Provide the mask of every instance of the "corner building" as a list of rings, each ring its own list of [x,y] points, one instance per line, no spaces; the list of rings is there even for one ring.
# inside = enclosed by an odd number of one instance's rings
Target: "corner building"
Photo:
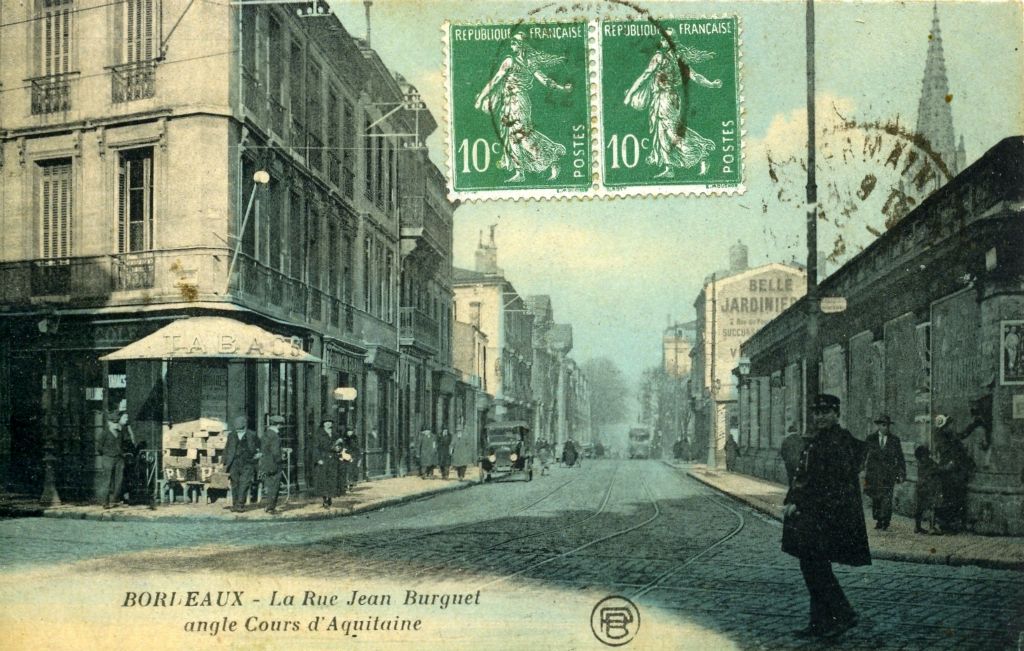
[[[402,461],[397,386],[401,345],[400,244],[420,236],[406,231],[403,217],[422,220],[429,203],[444,258],[452,211],[414,138],[400,137],[432,123],[412,89],[389,71],[366,42],[352,36],[335,16],[300,18],[287,6],[155,0],[131,0],[86,8],[74,0],[20,3],[3,0],[0,80],[4,90],[0,111],[0,326],[0,468],[6,484],[32,492],[40,490],[43,455],[52,455],[58,490],[64,498],[89,498],[93,476],[94,438],[103,412],[125,399],[137,437],[156,450],[166,426],[206,417],[228,421],[242,414],[258,430],[272,411],[286,415],[282,445],[292,449],[290,477],[300,485],[306,480],[306,438],[324,417],[333,417],[360,436],[366,475],[394,474]],[[202,315],[222,316],[271,331],[323,360],[323,364],[192,359],[100,363],[98,358],[153,333],[173,320]],[[429,354],[450,355],[442,319]],[[338,404],[331,395],[338,386],[357,389],[356,401]],[[418,179],[415,189],[400,195],[405,173]],[[253,181],[257,170],[268,172],[269,184]]]

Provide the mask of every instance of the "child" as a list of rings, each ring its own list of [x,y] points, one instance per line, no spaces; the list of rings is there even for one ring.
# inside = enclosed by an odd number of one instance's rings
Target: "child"
[[[914,455],[917,461],[917,482],[915,492],[915,533],[935,533],[935,516],[934,511],[940,500],[941,485],[937,465],[930,455],[930,451],[927,445],[920,445],[914,450]],[[922,528],[922,519],[926,512],[929,514],[930,531]]]

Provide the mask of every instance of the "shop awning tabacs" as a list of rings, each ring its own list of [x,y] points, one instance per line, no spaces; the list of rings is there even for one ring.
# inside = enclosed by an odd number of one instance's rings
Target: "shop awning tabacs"
[[[157,331],[114,352],[100,358],[101,361],[217,359],[320,363],[321,359],[303,350],[301,340],[273,333],[254,325],[247,324],[225,317],[193,317],[174,321]]]

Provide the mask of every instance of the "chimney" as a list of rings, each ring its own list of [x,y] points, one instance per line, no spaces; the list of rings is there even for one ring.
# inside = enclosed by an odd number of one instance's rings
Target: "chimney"
[[[730,271],[742,271],[748,269],[748,248],[739,241],[729,248],[729,267]]]
[[[501,274],[501,270],[497,264],[497,249],[495,241],[495,231],[496,225],[490,225],[490,239],[487,244],[483,244],[481,232],[481,240],[475,254],[475,271],[488,274]]]
[[[365,40],[367,48],[371,47],[371,8],[373,3],[372,0],[364,0],[366,28],[366,33]]]

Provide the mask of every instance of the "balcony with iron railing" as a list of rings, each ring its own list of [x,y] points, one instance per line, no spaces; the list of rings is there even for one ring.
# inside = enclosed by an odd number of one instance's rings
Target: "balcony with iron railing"
[[[429,316],[426,312],[414,307],[402,307],[400,311],[400,338],[402,346],[416,346],[428,352],[435,353],[439,350],[439,337],[437,320]]]
[[[262,311],[281,318],[285,318],[311,324],[336,328],[339,333],[352,333],[354,329],[354,308],[337,298],[268,266],[247,255],[241,254],[237,259],[235,269],[229,288],[238,298]]]
[[[33,78],[29,79],[31,90],[31,113],[35,115],[66,111],[71,109],[71,99],[70,94],[72,82],[77,78],[78,73],[74,72]]]
[[[116,65],[111,67],[111,97],[113,103],[121,103],[150,98],[155,95],[157,60],[147,60]]]
[[[425,197],[421,196],[403,196],[400,200],[400,225],[403,237],[411,237],[422,238],[437,252],[443,256],[447,254],[451,242],[450,227],[434,210],[428,209]]]
[[[223,290],[223,249],[194,248],[105,255],[25,260],[0,263],[0,303],[8,305],[24,305],[51,303],[78,305],[83,307],[124,303],[195,300],[202,294],[211,295]],[[216,281],[218,277],[222,280],[219,289]]]

